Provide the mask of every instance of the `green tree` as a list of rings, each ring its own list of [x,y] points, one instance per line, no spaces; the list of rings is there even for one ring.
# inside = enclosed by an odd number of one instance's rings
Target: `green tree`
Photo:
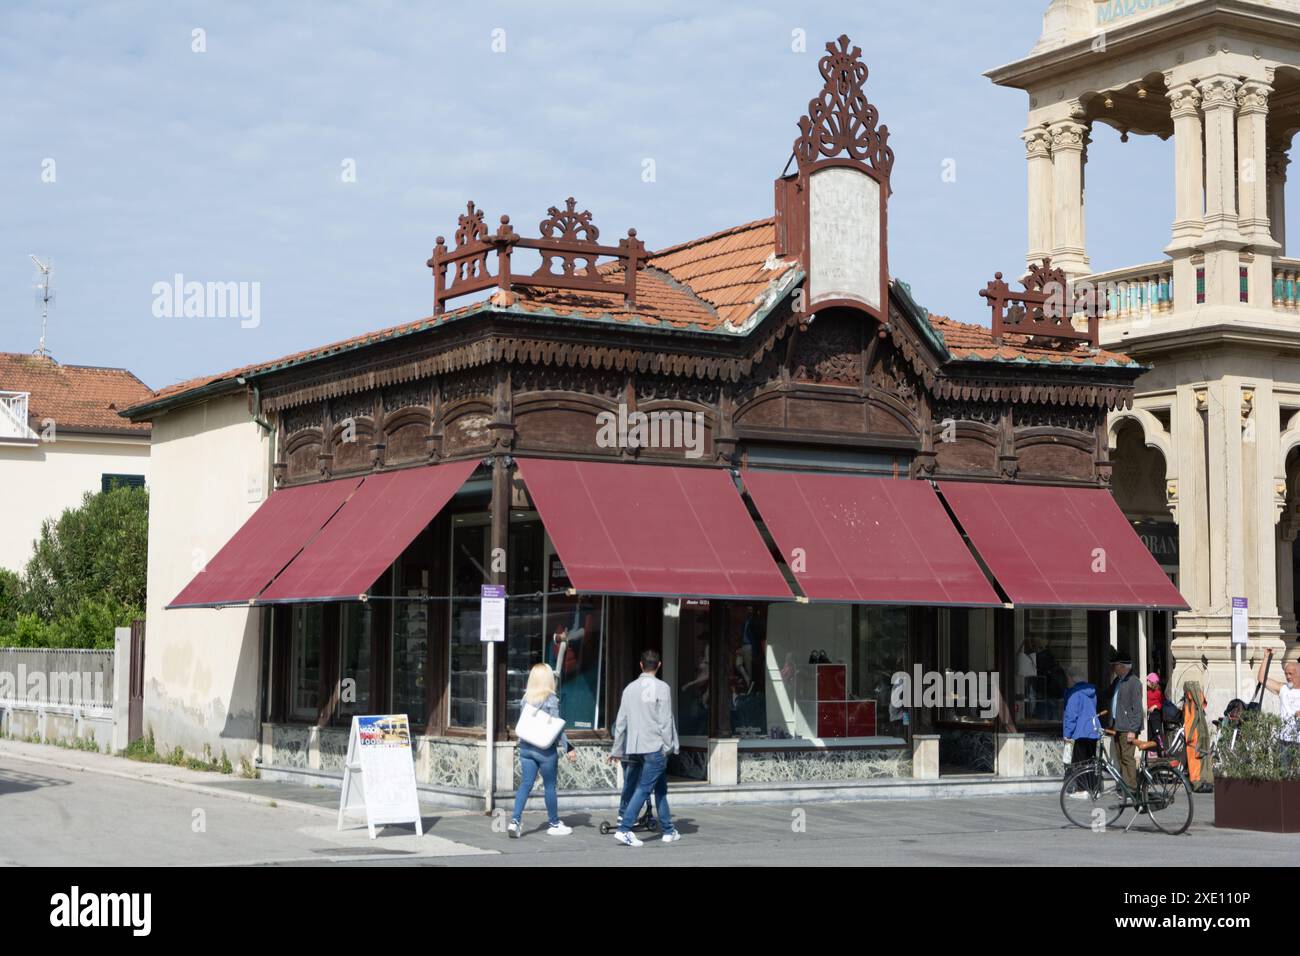
[[[118,487],[105,492],[86,494],[80,507],[66,510],[57,520],[46,519],[26,569],[20,604],[48,623],[58,622],[78,633],[92,622],[121,621],[127,611],[138,617],[143,611],[146,590],[148,490],[135,487]]]

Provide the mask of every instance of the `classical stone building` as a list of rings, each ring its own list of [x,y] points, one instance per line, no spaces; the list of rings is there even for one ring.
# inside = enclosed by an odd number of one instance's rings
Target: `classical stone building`
[[[1135,357],[1149,368],[1138,381],[1133,407],[1111,413],[1109,428],[1115,494],[1192,607],[1169,622],[1166,613],[1113,616],[1113,641],[1128,642],[1178,687],[1191,678],[1207,686],[1213,714],[1232,696],[1249,697],[1256,683],[1247,666],[1236,672],[1230,634],[1233,598],[1248,599],[1248,663],[1268,649],[1295,654],[1295,541],[1300,519],[1300,260],[1287,259],[1284,193],[1291,140],[1300,123],[1300,2],[1282,0],[1052,0],[1040,40],[1027,57],[987,73],[995,83],[1027,91],[1030,106],[1024,135],[1028,168],[1028,262],[1047,257],[1101,303],[1100,343]],[[1135,266],[1095,275],[1090,269],[1085,232],[1085,171],[1092,130],[1102,122],[1129,136],[1154,136],[1172,142],[1170,175],[1176,206],[1168,243]]]

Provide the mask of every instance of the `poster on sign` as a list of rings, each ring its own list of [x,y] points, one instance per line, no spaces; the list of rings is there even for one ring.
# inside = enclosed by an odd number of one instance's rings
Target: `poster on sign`
[[[413,822],[417,836],[423,833],[418,801],[408,716],[400,715],[353,716],[351,724],[338,817],[338,829],[342,830],[346,813],[365,811],[370,839],[376,837],[376,826]]]
[[[500,642],[505,640],[506,604],[505,587],[497,585],[481,585],[480,641],[485,642]]]

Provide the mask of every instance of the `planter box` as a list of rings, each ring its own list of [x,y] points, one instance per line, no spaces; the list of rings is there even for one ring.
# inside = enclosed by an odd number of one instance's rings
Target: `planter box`
[[[1216,778],[1214,791],[1215,827],[1221,827],[1283,833],[1300,832],[1300,780],[1265,781]]]

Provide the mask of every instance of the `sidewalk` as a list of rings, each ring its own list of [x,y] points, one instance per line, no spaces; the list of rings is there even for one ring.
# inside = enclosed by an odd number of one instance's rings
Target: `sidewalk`
[[[9,755],[27,761],[67,770],[105,775],[135,782],[143,782],[265,806],[285,807],[336,820],[339,800],[339,790],[288,783],[283,783],[132,760],[105,754],[0,738],[0,755]]]

